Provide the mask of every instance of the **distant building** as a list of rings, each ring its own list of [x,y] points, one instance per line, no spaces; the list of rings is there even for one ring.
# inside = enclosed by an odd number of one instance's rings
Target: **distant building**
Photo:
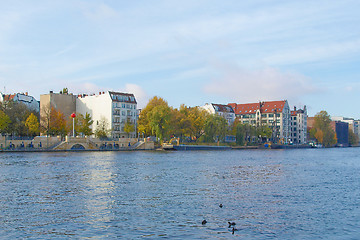
[[[232,107],[228,105],[216,104],[212,104],[214,103],[208,104],[208,103],[201,107],[201,108],[206,110],[207,111],[211,114],[215,114],[220,116],[226,119],[228,124],[229,125],[233,124],[233,123],[235,120],[235,115],[234,111]]]
[[[360,120],[354,120],[354,132],[358,137],[360,143]]]
[[[7,94],[0,94],[0,102],[8,101],[12,101],[20,103],[22,103],[27,106],[30,110],[38,112],[40,111],[40,104],[33,96],[29,96],[28,93],[28,92],[24,93],[20,93],[12,94],[5,95]]]
[[[72,94],[55,93],[51,91],[47,94],[40,95],[40,118],[42,118],[46,115],[46,111],[51,109],[52,107],[58,111],[59,111],[64,114],[64,115],[66,119],[70,118],[71,114],[76,112],[76,96]]]
[[[349,124],[349,129],[353,132],[355,133],[354,124],[355,124],[355,120],[352,118],[345,117],[339,116],[332,116],[331,119],[333,121],[337,121],[344,122]]]
[[[348,146],[349,144],[349,125],[347,122],[337,121],[332,121],[332,125],[334,126],[336,134],[337,140],[337,145],[344,146]]]
[[[92,130],[94,131],[102,119],[106,119],[109,125],[109,129],[111,129],[111,137],[114,138],[128,138],[126,137],[135,138],[136,136],[137,117],[138,113],[137,108],[137,103],[135,98],[133,94],[116,92],[109,91],[107,92],[99,92],[99,95],[79,95],[76,102],[76,108],[77,112],[83,114],[89,113],[91,116],[93,121]],[[134,126],[134,131],[129,133],[129,134],[124,131],[125,123],[128,122]]]
[[[268,126],[273,129],[273,134],[272,139],[276,142],[290,143],[291,139],[291,120],[290,109],[287,100],[281,101],[271,101],[255,103],[240,104],[232,103],[227,104],[232,107],[234,110],[236,118],[243,124],[249,124],[258,127],[263,125]]]
[[[307,112],[306,107],[305,105],[303,109],[296,109],[296,107],[294,107],[294,109],[291,113],[291,142],[295,144],[303,144],[307,143]]]

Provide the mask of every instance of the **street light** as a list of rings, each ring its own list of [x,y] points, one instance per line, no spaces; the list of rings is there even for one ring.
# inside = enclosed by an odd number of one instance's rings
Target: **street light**
[[[75,137],[75,131],[74,126],[75,128],[75,122],[74,122],[76,115],[77,114],[73,113],[72,112],[71,117],[73,120],[73,137]]]

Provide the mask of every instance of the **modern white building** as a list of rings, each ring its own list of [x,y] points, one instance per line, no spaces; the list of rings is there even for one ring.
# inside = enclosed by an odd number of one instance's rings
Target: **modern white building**
[[[106,92],[101,92],[97,95],[79,95],[76,101],[76,112],[84,115],[88,112],[91,116],[93,121],[92,130],[95,131],[101,120],[105,119],[108,123],[111,131],[111,138],[136,138],[137,114],[137,103],[135,98],[133,94],[108,91]],[[124,131],[124,127],[127,122],[134,126],[134,131],[129,133],[129,134]]]
[[[272,138],[274,142],[289,143],[291,140],[291,120],[290,109],[287,100],[283,100],[281,101],[267,101],[263,102],[242,104],[231,103],[227,104],[232,107],[234,110],[236,118],[243,124],[249,124],[256,127],[263,126],[268,126],[272,128],[273,134]]]
[[[235,115],[234,111],[232,107],[228,105],[216,104],[211,103],[211,104],[206,103],[205,105],[200,108],[202,108],[209,112],[211,114],[216,114],[226,119],[228,123],[229,126],[234,123],[235,119]]]
[[[306,144],[307,142],[307,112],[306,107],[305,105],[303,109],[296,109],[296,107],[294,107],[294,109],[291,113],[291,142],[295,144]]]
[[[0,94],[0,102],[7,101],[12,101],[22,103],[24,104],[31,110],[38,112],[40,111],[40,104],[33,96],[29,96],[27,92],[25,93],[20,93],[5,95],[7,94]]]

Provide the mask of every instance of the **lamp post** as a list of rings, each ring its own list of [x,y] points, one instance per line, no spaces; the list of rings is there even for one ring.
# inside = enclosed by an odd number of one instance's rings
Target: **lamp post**
[[[73,120],[73,137],[75,137],[75,122],[74,122],[76,115],[77,114],[73,113],[72,112],[71,117]]]

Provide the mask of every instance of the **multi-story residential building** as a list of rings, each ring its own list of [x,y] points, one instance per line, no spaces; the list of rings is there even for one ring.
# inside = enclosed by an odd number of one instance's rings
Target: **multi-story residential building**
[[[304,106],[304,109],[299,109],[297,110],[295,106],[294,109],[291,113],[291,142],[295,144],[303,144],[307,143],[307,113],[306,106]]]
[[[100,122],[105,118],[108,123],[111,130],[111,138],[119,138],[136,137],[137,115],[137,103],[135,98],[133,94],[108,91],[106,92],[100,92],[99,95],[79,95],[76,102],[76,107],[77,113],[80,113],[84,115],[88,113],[91,115],[93,122],[92,128],[94,132],[96,128]],[[129,133],[129,134],[124,131],[126,121],[134,126],[134,131]]]
[[[202,108],[209,112],[211,114],[216,114],[226,119],[229,125],[233,124],[233,123],[235,120],[235,115],[234,111],[232,107],[228,105],[216,104],[211,103],[211,104],[206,103],[205,105],[200,108]]]
[[[271,101],[255,103],[240,104],[232,103],[227,104],[232,107],[235,113],[236,118],[243,124],[248,124],[259,127],[263,125],[268,126],[273,129],[273,135],[272,137],[273,141],[278,142],[289,143],[291,140],[291,130],[290,126],[291,122],[290,109],[287,100],[281,101]]]
[[[12,101],[21,103],[25,105],[31,110],[38,112],[40,111],[40,104],[33,96],[29,96],[28,93],[28,92],[24,93],[20,93],[12,94],[5,95],[7,94],[0,94],[0,102],[8,101]]]

